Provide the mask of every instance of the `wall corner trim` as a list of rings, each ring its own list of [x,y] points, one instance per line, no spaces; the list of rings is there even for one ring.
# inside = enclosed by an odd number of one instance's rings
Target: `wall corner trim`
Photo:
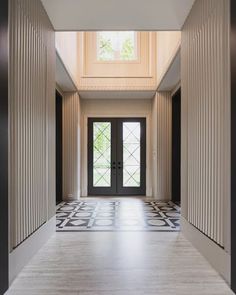
[[[181,217],[181,230],[183,234],[193,245],[207,260],[216,271],[225,279],[228,284],[230,284],[230,267],[231,263],[230,262],[231,258],[229,253],[228,253],[196,228],[192,225],[183,217]]]
[[[34,233],[21,244],[16,248],[9,254],[9,285],[11,285],[13,281],[22,269],[32,258],[48,240],[52,235],[55,231],[56,225],[56,219],[54,215],[49,221],[44,224]]]

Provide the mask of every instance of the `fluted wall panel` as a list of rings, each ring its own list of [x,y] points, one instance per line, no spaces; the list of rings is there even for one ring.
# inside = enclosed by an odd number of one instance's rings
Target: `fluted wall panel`
[[[172,114],[172,98],[170,92],[157,92],[156,97],[157,103],[156,101],[157,113],[157,130],[153,132],[157,132],[157,157],[156,155],[157,175],[156,179],[157,183],[156,186],[157,194],[156,198],[163,200],[171,200],[171,134],[172,130],[171,126],[172,118],[171,120]]]
[[[181,156],[182,162],[182,183],[181,194],[183,207],[182,212],[183,216],[192,224],[218,244],[225,247],[227,241],[226,234],[229,229],[230,175],[230,112],[229,39],[229,0],[197,0],[183,28],[181,49],[182,107],[182,152]]]
[[[80,100],[79,96],[76,91],[72,93],[65,93],[63,100],[63,196],[64,200],[72,199],[76,199],[80,197]]]
[[[55,90],[54,67],[55,60],[54,37],[53,29],[43,8],[40,1],[34,0],[10,0],[10,70],[9,89],[10,93],[9,108],[9,119],[10,135],[9,144],[10,148],[9,155],[9,182],[10,204],[10,250],[16,247],[35,231],[53,215],[55,206],[55,106]]]

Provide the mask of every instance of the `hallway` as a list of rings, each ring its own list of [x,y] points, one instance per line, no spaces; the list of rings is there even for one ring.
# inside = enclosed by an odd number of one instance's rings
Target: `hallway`
[[[22,271],[12,285],[6,295],[57,295],[61,294],[80,295],[181,295],[217,294],[222,295],[233,294],[225,282],[191,244],[184,237],[180,232],[154,232],[142,231],[96,232],[56,232],[48,242]]]
[[[236,84],[236,1],[230,0],[97,0],[2,0],[0,6],[0,189],[1,195],[0,218],[0,295],[12,294],[33,295],[176,295],[233,294],[236,290],[236,231],[234,216],[236,207]]]

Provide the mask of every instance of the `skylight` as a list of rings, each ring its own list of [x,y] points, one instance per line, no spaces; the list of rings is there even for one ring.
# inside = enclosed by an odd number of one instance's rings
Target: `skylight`
[[[102,32],[97,32],[97,61],[132,61],[137,59],[137,33],[133,31],[117,32],[107,31]]]

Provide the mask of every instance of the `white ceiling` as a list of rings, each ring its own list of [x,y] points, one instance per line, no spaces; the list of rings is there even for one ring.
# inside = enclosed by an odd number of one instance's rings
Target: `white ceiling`
[[[76,31],[99,30],[180,30],[182,27],[188,15],[195,0],[41,0],[52,23],[55,30],[64,31]]]

